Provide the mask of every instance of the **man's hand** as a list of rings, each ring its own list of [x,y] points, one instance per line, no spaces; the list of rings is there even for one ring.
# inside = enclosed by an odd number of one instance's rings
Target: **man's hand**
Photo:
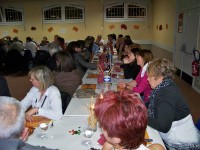
[[[25,142],[27,140],[29,133],[29,131],[27,127],[25,127],[22,132],[20,138],[22,140]]]

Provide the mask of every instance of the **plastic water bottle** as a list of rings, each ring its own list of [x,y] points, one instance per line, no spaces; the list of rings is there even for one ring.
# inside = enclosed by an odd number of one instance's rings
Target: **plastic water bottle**
[[[110,74],[108,70],[107,70],[105,71],[104,72],[104,92],[106,92],[110,90],[111,90],[111,78]]]

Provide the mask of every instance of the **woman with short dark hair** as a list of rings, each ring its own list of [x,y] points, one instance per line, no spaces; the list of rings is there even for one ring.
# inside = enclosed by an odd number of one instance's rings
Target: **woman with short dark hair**
[[[143,104],[138,96],[129,91],[120,92],[108,91],[103,96],[103,98],[98,98],[95,104],[95,106],[94,110],[106,141],[103,146],[102,150],[123,150],[127,149],[144,150],[151,150],[149,147],[149,149],[144,146],[145,140],[144,138],[147,125],[147,110],[144,104]],[[163,146],[162,146],[158,144],[159,148],[159,150],[164,150]],[[155,148],[153,144],[151,149]]]
[[[136,57],[138,53],[141,50],[138,48],[132,48],[132,45],[126,47],[128,55],[128,56],[123,59],[123,61],[124,75],[125,79],[130,79],[131,77],[134,81],[135,80],[140,70],[140,66],[138,64],[137,66],[137,61]]]
[[[147,111],[145,106],[138,97],[133,94],[134,93],[126,92],[128,91],[124,92],[119,93],[119,92],[108,91],[103,95],[103,99],[97,99],[95,106],[95,113],[97,117],[101,128],[105,138],[107,142],[105,146],[108,144],[112,145],[114,149],[136,149],[140,147],[144,147],[143,143],[144,143],[145,132],[147,125]]]

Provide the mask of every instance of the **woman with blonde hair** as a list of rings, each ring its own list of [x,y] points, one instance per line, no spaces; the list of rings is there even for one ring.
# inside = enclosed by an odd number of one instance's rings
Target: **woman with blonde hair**
[[[26,112],[26,119],[30,121],[32,120],[32,116],[35,115],[43,116],[50,119],[57,120],[61,119],[62,115],[62,111],[61,96],[59,91],[58,88],[53,85],[54,83],[54,78],[52,73],[51,70],[44,66],[39,66],[30,70],[29,74],[30,78],[30,82],[31,82],[33,86],[22,101],[21,102],[22,107],[25,111],[26,110],[31,106],[32,106],[32,108]]]
[[[192,117],[190,111],[186,102],[184,98],[178,88],[176,84],[172,80],[175,69],[173,65],[169,60],[165,59],[156,59],[150,63],[147,70],[148,78],[150,85],[153,90],[150,96],[150,102],[148,112],[148,125],[157,130],[158,130],[167,147],[171,150],[181,150],[200,149],[200,133],[194,125]]]

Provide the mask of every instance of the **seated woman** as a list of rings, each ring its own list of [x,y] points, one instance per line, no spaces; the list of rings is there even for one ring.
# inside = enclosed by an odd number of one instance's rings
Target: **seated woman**
[[[65,52],[59,52],[55,54],[56,59],[57,67],[55,71],[53,71],[54,77],[54,81],[55,79],[54,85],[61,91],[63,91],[69,94],[71,95],[69,96],[73,96],[73,95],[77,88],[82,82],[81,76],[79,71],[77,70],[76,65],[74,60],[69,52],[63,53]]]
[[[143,150],[149,150],[149,149],[145,147],[144,142],[145,144],[145,133],[147,125],[147,110],[145,106],[138,97],[129,91],[120,92],[108,91],[103,95],[103,99],[97,99],[94,110],[96,115],[99,122],[100,127],[102,128],[102,132],[106,140],[106,141],[103,146],[102,150],[115,150],[113,149],[122,150],[128,149]],[[161,148],[163,148],[162,145]]]
[[[190,111],[186,102],[184,98],[180,92],[176,84],[172,81],[173,74],[175,70],[174,66],[166,59],[157,59],[149,64],[147,72],[148,74],[148,80],[153,90],[150,97],[150,102],[148,112],[148,125],[157,130],[158,130],[167,147],[170,149],[183,150],[196,149],[200,149],[200,134],[194,125]]]
[[[129,51],[128,53],[128,57],[125,57],[123,60],[124,75],[125,79],[130,79],[131,77],[134,81],[135,80],[140,70],[140,66],[138,65],[137,64],[136,56],[138,53],[140,49],[136,48],[132,48],[131,45],[127,47],[128,51]]]
[[[118,86],[122,88],[126,88],[133,91],[133,92],[138,93],[141,95],[142,95],[143,98],[142,98],[147,107],[148,107],[149,101],[149,99],[148,101],[151,92],[151,88],[149,82],[147,80],[147,72],[146,74],[147,67],[149,62],[153,60],[153,55],[151,51],[150,50],[146,50],[144,49],[139,51],[136,58],[137,58],[137,64],[141,67],[140,71],[137,76],[136,79],[128,83],[119,83],[119,85]]]
[[[77,68],[81,71],[81,76],[83,76],[85,72],[88,68],[91,69],[96,69],[97,65],[94,63],[87,62],[84,58],[81,52],[82,51],[81,46],[79,43],[80,42],[76,42],[74,45],[73,53],[73,57],[75,60]]]
[[[52,72],[46,67],[42,66],[38,66],[30,70],[29,74],[30,78],[30,82],[34,85],[33,86],[22,101],[21,100],[22,109],[27,110],[32,104],[32,108],[26,112],[26,119],[30,121],[32,120],[32,116],[36,114],[40,116],[42,116],[46,117],[50,119],[57,120],[61,119],[62,115],[61,96],[59,91],[58,88],[53,85],[54,84],[54,80]]]

